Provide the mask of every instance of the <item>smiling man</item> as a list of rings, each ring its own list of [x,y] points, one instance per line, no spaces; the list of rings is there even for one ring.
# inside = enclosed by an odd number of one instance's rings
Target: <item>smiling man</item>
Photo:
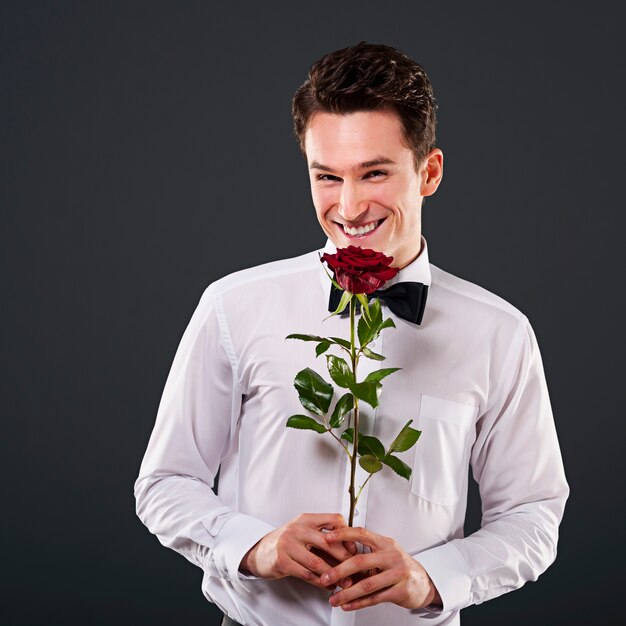
[[[338,247],[353,245],[374,249],[394,258],[393,266],[404,268],[417,257],[421,249],[421,208],[423,196],[433,195],[442,179],[443,153],[434,147],[420,163],[416,163],[416,155],[407,144],[400,118],[392,109],[370,111],[360,111],[349,114],[318,112],[312,115],[304,135],[304,149],[308,160],[313,200],[321,227],[332,242]]]
[[[318,435],[285,428],[286,417],[301,410],[291,382],[303,365],[324,372],[305,344],[283,341],[293,331],[342,337],[348,321],[338,316],[327,319],[331,286],[316,251],[235,273],[212,284],[204,294],[179,346],[163,395],[155,426],[135,487],[138,516],[163,542],[204,570],[203,592],[225,612],[224,624],[321,626],[456,625],[463,607],[488,600],[536,579],[555,558],[559,525],[568,493],[538,347],[527,317],[505,301],[430,264],[421,228],[422,199],[436,192],[443,175],[443,154],[435,145],[435,104],[429,79],[419,65],[394,48],[364,43],[328,54],[315,64],[293,99],[294,128],[307,163],[316,215],[328,239],[324,252],[354,244],[392,255],[399,273],[386,284],[417,283],[427,297],[407,319],[385,310],[397,327],[371,346],[402,372],[389,383],[377,409],[362,407],[361,429],[386,441],[411,417],[423,433],[418,444],[403,456],[414,472],[409,483],[384,470],[361,493],[353,529],[346,524],[350,467],[341,450],[329,447]],[[482,529],[465,538],[463,534],[470,464],[483,501]],[[373,360],[359,371],[364,376],[380,365]],[[220,468],[219,494],[211,489]]]

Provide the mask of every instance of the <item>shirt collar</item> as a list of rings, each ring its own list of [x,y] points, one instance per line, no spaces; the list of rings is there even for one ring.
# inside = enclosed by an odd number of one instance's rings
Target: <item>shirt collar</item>
[[[423,235],[421,238],[421,250],[417,258],[408,265],[399,271],[397,275],[385,283],[383,289],[391,286],[399,282],[420,282],[428,286],[431,286],[431,273],[429,261],[427,243]],[[331,283],[325,271],[329,269],[322,263],[320,263],[320,278],[324,292],[329,296]],[[336,246],[329,238],[320,253],[334,254],[336,251]]]

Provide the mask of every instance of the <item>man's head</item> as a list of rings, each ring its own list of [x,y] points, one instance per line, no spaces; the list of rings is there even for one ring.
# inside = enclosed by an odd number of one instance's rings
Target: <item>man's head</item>
[[[442,177],[442,152],[433,146],[435,135],[435,105],[430,84],[422,68],[400,52],[386,46],[360,44],[325,56],[311,68],[309,78],[294,96],[293,109],[295,130],[308,163],[313,201],[321,227],[337,248],[353,245],[374,249],[394,257],[394,267],[404,267],[419,254],[421,246],[421,208],[423,197],[434,194]]]
[[[414,152],[416,167],[435,145],[436,105],[431,84],[423,68],[403,53],[389,46],[362,42],[354,46],[327,54],[311,66],[308,78],[295,94],[292,103],[293,126],[301,148],[305,154],[305,134],[312,116],[319,112],[345,114],[362,111],[392,110],[399,116],[406,145]]]

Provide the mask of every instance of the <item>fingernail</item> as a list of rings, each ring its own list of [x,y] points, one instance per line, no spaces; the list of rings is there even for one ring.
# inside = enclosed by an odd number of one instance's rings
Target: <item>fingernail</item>
[[[330,578],[328,574],[327,573],[323,573],[320,579],[322,584],[325,585],[330,583]]]

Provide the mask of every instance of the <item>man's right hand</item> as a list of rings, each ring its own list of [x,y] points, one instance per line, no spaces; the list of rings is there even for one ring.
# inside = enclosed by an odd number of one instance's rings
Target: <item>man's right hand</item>
[[[249,550],[242,560],[239,569],[259,577],[274,579],[293,576],[319,587],[326,588],[320,581],[320,576],[334,565],[352,557],[356,552],[356,543],[329,545],[324,539],[323,530],[332,530],[347,526],[345,519],[340,514],[302,514],[286,524],[266,535]],[[341,587],[348,587],[353,583],[349,578],[338,583]]]

